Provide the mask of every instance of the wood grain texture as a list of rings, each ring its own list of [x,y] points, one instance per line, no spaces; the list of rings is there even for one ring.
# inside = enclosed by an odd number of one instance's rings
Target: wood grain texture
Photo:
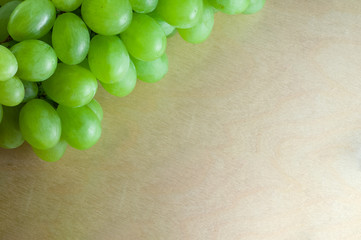
[[[104,107],[103,135],[99,143],[91,149],[82,152],[70,148],[62,161],[54,164],[45,163],[37,159],[27,144],[15,151],[0,150],[0,240],[28,239],[78,240],[257,240],[261,239],[282,240],[361,240],[361,81],[361,2],[356,0],[343,1],[329,0],[304,1],[290,0],[277,1],[268,0],[264,11],[252,16],[228,16],[217,13],[213,34],[207,42],[196,46],[185,43],[178,35],[169,41],[168,48],[170,71],[166,78],[157,84],[139,83],[134,93],[123,99],[117,99],[100,90],[96,97]]]

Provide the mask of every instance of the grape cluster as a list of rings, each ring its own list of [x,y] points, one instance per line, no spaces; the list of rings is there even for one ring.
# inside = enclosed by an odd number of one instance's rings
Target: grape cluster
[[[101,135],[101,123],[103,116],[101,105],[94,99],[99,83],[110,94],[120,97],[128,96],[135,87],[137,79],[151,83],[156,82],[163,78],[168,70],[168,59],[166,53],[167,38],[178,32],[183,39],[191,43],[200,43],[206,40],[213,28],[215,12],[220,11],[229,14],[249,14],[257,12],[263,7],[265,0],[51,0],[0,0],[0,147],[9,149],[18,148],[25,140],[29,143],[38,157],[46,161],[57,161],[62,157],[68,145],[79,150],[88,149],[96,143]]]

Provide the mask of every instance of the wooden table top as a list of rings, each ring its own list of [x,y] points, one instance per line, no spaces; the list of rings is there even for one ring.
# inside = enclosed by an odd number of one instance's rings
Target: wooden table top
[[[156,84],[139,83],[134,92],[123,100],[113,97],[100,88],[97,98],[104,108],[103,133],[100,142],[88,151],[68,149],[63,159],[55,164],[38,161],[27,144],[16,150],[0,150],[0,240],[7,240],[179,240],[294,240],[357,240],[361,238],[361,2],[357,0],[342,1],[330,0],[307,1],[287,0],[268,0],[263,11],[251,16],[229,16],[217,13],[214,30],[208,41],[200,45],[192,45],[183,41],[178,35],[169,40],[167,52],[170,60],[170,71],[166,78]]]

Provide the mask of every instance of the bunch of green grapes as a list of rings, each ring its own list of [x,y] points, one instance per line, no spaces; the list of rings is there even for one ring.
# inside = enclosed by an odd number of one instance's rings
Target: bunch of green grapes
[[[46,161],[53,162],[59,160],[63,155],[68,145],[79,150],[87,149],[96,144],[101,135],[101,124],[103,113],[101,106],[94,98],[99,82],[108,93],[120,97],[124,97],[130,94],[135,87],[137,79],[150,83],[156,82],[163,78],[168,70],[168,59],[166,53],[167,39],[178,32],[183,39],[191,43],[200,43],[206,40],[212,31],[214,20],[214,14],[218,11],[228,14],[249,14],[257,12],[263,7],[265,0],[52,0],[0,0],[0,147],[10,149],[20,147],[25,141],[29,143],[38,157]]]

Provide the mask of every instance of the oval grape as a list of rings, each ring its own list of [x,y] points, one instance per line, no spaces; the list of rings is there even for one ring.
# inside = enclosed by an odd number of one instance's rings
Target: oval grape
[[[88,107],[95,113],[99,120],[100,121],[102,121],[103,117],[103,111],[101,106],[99,102],[94,99],[92,99],[92,101],[86,105]]]
[[[58,10],[69,12],[73,11],[80,7],[81,3],[82,5],[83,0],[52,0],[53,3]]]
[[[134,11],[140,13],[149,13],[153,11],[156,7],[158,3],[158,0],[130,0],[131,5]]]
[[[84,60],[88,53],[90,40],[90,36],[87,27],[80,17],[72,13],[66,13],[59,16],[56,20],[54,24],[52,35],[52,44],[55,51],[58,57],[62,62],[70,65],[79,64]]]
[[[141,60],[146,61],[151,61],[156,59],[163,55],[166,49],[166,37],[164,32],[158,23],[151,17],[147,15],[134,13],[133,20],[129,27],[121,36],[130,54],[134,57]]]
[[[25,93],[24,85],[18,77],[15,76],[6,81],[0,81],[0,104],[2,104],[6,106],[15,106],[19,104],[23,101]]]
[[[62,122],[62,135],[69,145],[77,149],[82,150],[87,149],[94,145],[99,139],[101,135],[101,126],[100,121],[97,116],[89,107],[85,106],[77,108],[71,108],[60,105],[57,110]]]
[[[84,22],[95,32],[102,35],[114,35],[118,34],[122,32],[128,27],[132,20],[132,9],[129,0],[84,0],[81,8],[81,12]]]
[[[43,81],[49,78],[54,72],[57,66],[57,57],[55,52],[51,46],[42,41],[38,40],[26,40],[16,44],[10,49],[15,56],[18,63],[18,70],[17,75],[23,80],[35,82]]]
[[[67,65],[62,63],[57,65],[58,66],[54,74],[47,80],[43,82],[43,86],[44,90],[49,97],[56,102],[63,105],[70,107],[79,107],[88,104],[93,98],[97,90],[97,81],[93,74],[88,70],[80,66],[76,65]]]
[[[34,99],[27,102],[20,112],[19,121],[20,129],[23,135],[25,140],[33,147],[42,150],[51,148],[55,146],[59,141],[61,134],[61,122],[59,117],[56,111],[49,103],[44,100],[38,99]]]
[[[1,58],[0,65],[0,81],[5,81],[9,79],[15,75],[18,69],[18,63],[15,56],[14,55],[9,49],[1,45],[0,46],[0,60]]]
[[[171,25],[177,28],[189,28],[194,26],[199,20],[201,16],[202,12],[203,4],[203,0],[159,0],[158,5],[156,10],[159,15],[167,22]]]
[[[48,149],[43,150],[32,147],[33,150],[36,155],[41,159],[48,162],[55,162],[61,159],[65,152],[67,147],[67,143],[65,140],[61,139],[60,139],[58,143],[53,147]]]
[[[88,58],[89,65],[91,70],[97,78],[101,81],[106,83],[110,83],[118,81],[126,72],[129,66],[129,55],[126,48],[120,38],[116,36],[105,36],[97,35],[91,40]]]
[[[9,36],[9,34],[7,28],[10,17],[10,16],[13,11],[21,2],[22,1],[12,1],[7,3],[0,8],[0,42],[2,42],[6,40]]]
[[[19,125],[19,114],[22,106],[19,105],[15,107],[7,107],[3,106],[3,118],[1,122],[0,123],[0,147],[7,149],[13,149],[18,147],[22,145],[24,141],[24,139],[20,130]]]
[[[53,25],[56,17],[56,10],[53,4],[50,0],[26,0],[18,5],[12,13],[9,20],[8,25],[8,31],[10,35],[13,39],[17,41],[21,41],[31,39],[37,39],[43,36],[48,32],[49,32]]]

